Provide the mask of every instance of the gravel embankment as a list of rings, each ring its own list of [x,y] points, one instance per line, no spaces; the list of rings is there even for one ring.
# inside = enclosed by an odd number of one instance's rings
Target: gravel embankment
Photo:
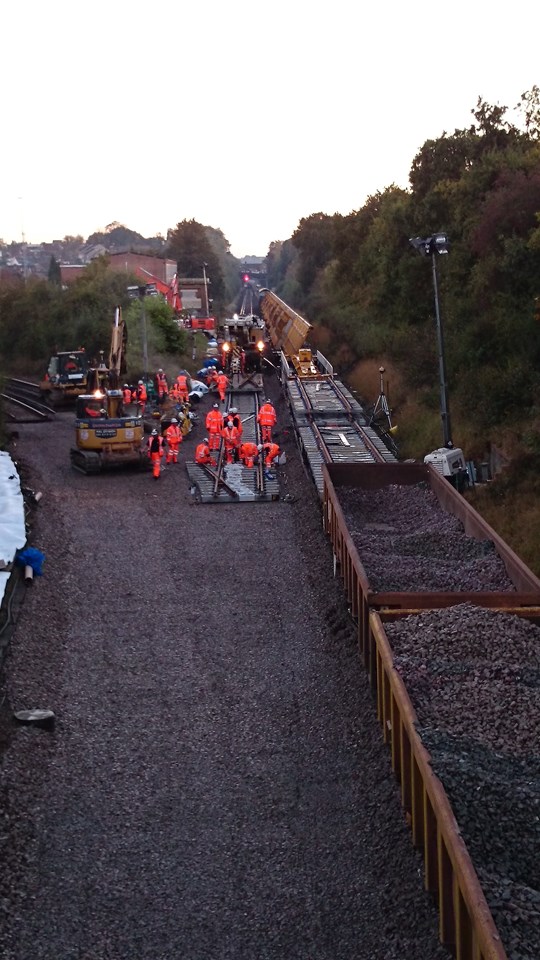
[[[465,535],[461,521],[442,509],[435,495],[426,482],[407,486],[391,485],[376,491],[343,486],[338,488],[338,496],[348,528],[367,574],[371,588],[375,591],[422,592],[453,591],[515,591],[515,587],[508,577],[503,563],[491,541],[480,541]]]
[[[384,626],[394,653],[394,663],[406,686],[418,716],[419,732],[432,757],[432,767],[445,787],[510,960],[538,960],[540,939],[540,720],[540,627],[519,617],[464,604],[438,611],[427,611]]]
[[[284,402],[280,401],[281,442],[288,454],[281,487],[295,502],[214,506],[192,504],[184,462],[204,434],[203,419],[181,448],[181,463],[154,482],[149,473],[124,472],[85,478],[69,468],[72,417],[61,413],[54,424],[21,426],[15,455],[44,496],[32,520],[31,544],[45,552],[44,576],[27,589],[12,639],[2,731],[5,742],[1,771],[2,821],[0,833],[0,955],[3,960],[414,960],[442,960],[450,955],[437,941],[437,912],[423,888],[421,862],[414,850],[358,656],[340,581],[332,578],[331,547],[323,535],[318,498],[299,461]],[[54,732],[11,726],[9,708],[51,707],[58,716]]]

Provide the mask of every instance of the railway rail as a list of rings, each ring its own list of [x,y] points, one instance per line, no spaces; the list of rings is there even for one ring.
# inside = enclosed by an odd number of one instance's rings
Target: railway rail
[[[194,498],[200,503],[266,502],[279,499],[279,482],[274,473],[272,480],[265,471],[262,458],[254,468],[247,468],[241,463],[226,463],[224,443],[221,443],[216,468],[187,461],[186,466]],[[223,410],[224,414],[234,406],[243,424],[243,440],[259,444],[261,440],[257,419],[263,387],[262,377],[259,373],[244,377],[235,373]]]
[[[40,389],[39,385],[23,380],[11,378],[7,380],[1,397],[8,406],[6,415],[11,422],[22,423],[53,420],[56,412],[42,402]]]
[[[315,368],[320,372],[311,374],[308,378],[300,376],[293,370],[282,352],[280,365],[282,380],[287,397],[301,453],[311,473],[321,500],[324,492],[323,465],[334,463],[387,463],[396,461],[396,457],[370,423],[360,404],[342,383],[335,378],[329,364],[321,354],[317,354]]]

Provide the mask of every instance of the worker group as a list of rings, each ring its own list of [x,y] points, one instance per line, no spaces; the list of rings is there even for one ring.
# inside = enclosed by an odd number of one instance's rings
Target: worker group
[[[223,459],[226,465],[239,463],[248,468],[255,468],[259,463],[263,464],[267,478],[273,478],[272,469],[280,457],[280,446],[274,442],[272,434],[277,422],[277,416],[273,405],[268,398],[260,407],[256,418],[260,429],[261,443],[243,439],[243,424],[237,408],[233,406],[223,413],[219,405],[225,403],[227,388],[230,382],[227,376],[220,369],[213,378],[210,388],[214,385],[221,403],[215,402],[206,416],[205,423],[207,435],[197,446],[195,452],[195,463],[208,468],[217,467],[220,450],[223,444]],[[167,464],[177,464],[180,448],[184,437],[178,418],[174,415],[163,432],[153,429],[147,443],[147,451],[154,479],[160,478],[163,461]],[[165,373],[160,368],[155,379],[158,406],[163,405],[168,398],[180,408],[189,402],[189,386],[187,374],[179,374],[170,390]],[[124,384],[124,404],[136,402],[143,414],[148,398],[144,382],[140,380],[135,390]]]

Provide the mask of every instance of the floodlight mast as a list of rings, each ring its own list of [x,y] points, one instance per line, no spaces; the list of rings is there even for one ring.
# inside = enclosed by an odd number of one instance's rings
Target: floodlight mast
[[[409,240],[412,246],[423,256],[431,256],[437,339],[439,374],[440,398],[440,409],[443,432],[444,447],[453,448],[446,371],[443,327],[439,304],[438,283],[436,263],[436,256],[449,253],[449,243],[447,235],[440,233],[426,238],[414,237]]]

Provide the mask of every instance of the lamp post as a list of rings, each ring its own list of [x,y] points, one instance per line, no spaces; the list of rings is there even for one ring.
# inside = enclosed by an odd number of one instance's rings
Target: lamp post
[[[203,263],[203,276],[204,280],[205,298],[206,312],[206,316],[209,317],[209,311],[208,288],[208,282],[206,272],[207,263]]]
[[[449,253],[449,242],[446,234],[440,233],[426,238],[414,237],[409,240],[412,246],[424,257],[431,256],[435,309],[438,353],[440,396],[440,408],[443,430],[444,446],[448,448],[454,447],[452,441],[445,360],[443,326],[440,312],[436,260],[437,256]]]

